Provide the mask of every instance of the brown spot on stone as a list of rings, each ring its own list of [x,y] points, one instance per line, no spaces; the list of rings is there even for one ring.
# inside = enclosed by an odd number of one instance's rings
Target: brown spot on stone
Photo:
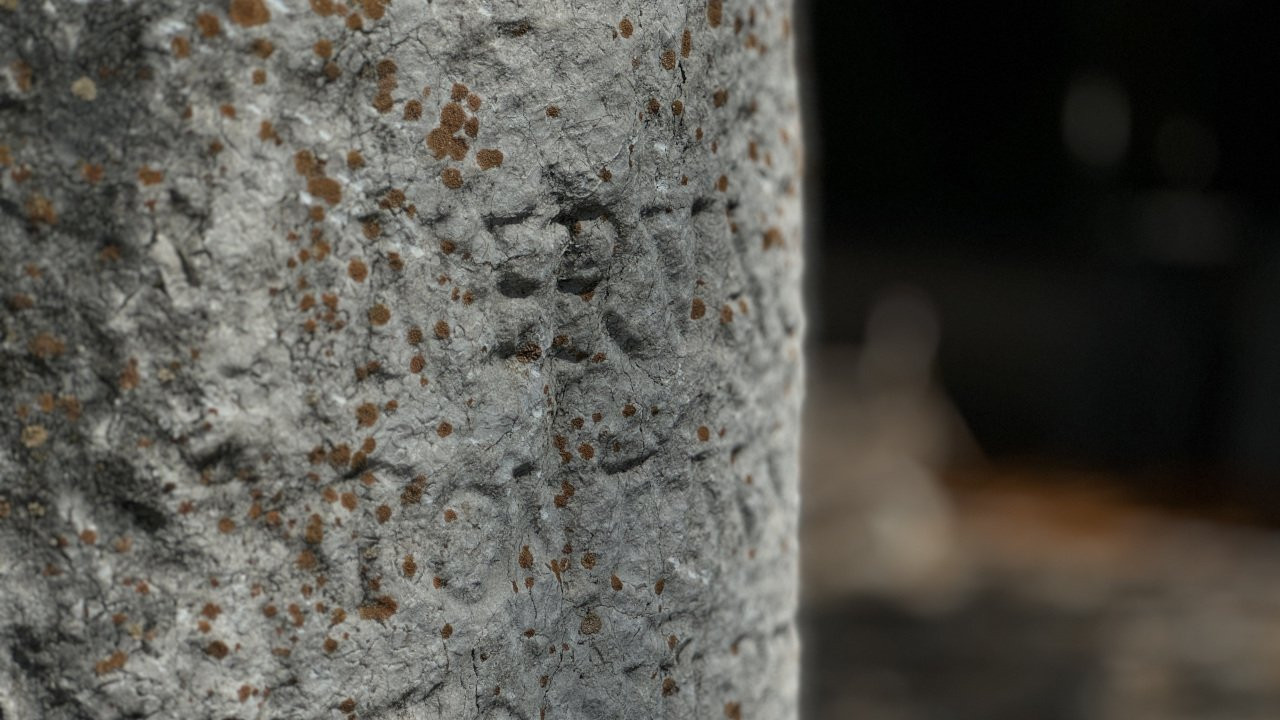
[[[391,317],[390,311],[384,304],[377,304],[368,310],[368,317],[371,323],[377,326],[381,326],[387,324]]]
[[[441,340],[449,339],[450,335],[450,328],[447,322],[443,320],[435,322],[434,329],[434,333],[437,338]]]
[[[352,258],[348,264],[348,275],[357,282],[362,282],[368,277],[368,269],[365,263],[361,260],[357,258]]]
[[[449,436],[453,431],[453,427],[448,421],[442,421],[437,425],[436,431],[439,437],[443,438]]]
[[[718,179],[716,183],[717,189],[721,192],[725,192],[728,187],[728,180],[727,176],[722,174]]]
[[[450,508],[444,510],[443,517],[446,523],[451,523],[455,521],[458,517],[456,511]]]
[[[369,427],[373,425],[377,422],[379,415],[379,410],[377,405],[367,402],[358,406],[355,412],[359,427]]]
[[[326,637],[323,643],[323,650],[327,653],[333,653],[338,647],[338,643],[333,637]]]
[[[728,95],[727,90],[723,89],[717,89],[713,94],[713,105],[718,108],[723,106],[727,103]]]
[[[534,562],[534,557],[528,545],[524,545],[519,556],[519,564],[521,568],[528,569],[532,569]]]
[[[97,675],[102,675],[122,669],[126,663],[129,654],[122,651],[115,651],[107,658],[96,663],[94,668]]]
[[[633,35],[634,27],[632,21],[628,18],[623,18],[618,25],[619,32],[623,38],[629,38]]]
[[[594,456],[594,448],[589,444],[583,443],[578,448],[579,455],[585,460],[591,460]]]
[[[66,349],[65,343],[47,332],[41,332],[29,341],[28,346],[29,352],[39,358],[46,359],[61,355]]]
[[[681,47],[681,56],[687,58],[690,56],[692,47],[691,33],[689,29],[685,29],[682,34]]]
[[[267,23],[270,19],[270,13],[262,0],[231,0],[228,16],[231,21],[243,27],[252,27]]]
[[[708,22],[711,27],[717,27],[721,25],[723,11],[722,0],[708,0],[707,7],[707,14]]]
[[[668,697],[679,692],[679,687],[672,677],[667,677],[663,680],[662,687],[662,694],[664,697]]]
[[[444,105],[441,110],[439,123],[440,127],[452,133],[461,130],[466,119],[466,114],[461,105],[456,102],[451,102]]]
[[[363,167],[365,163],[365,161],[361,153],[356,150],[350,150],[347,154],[347,164],[350,169],[357,169]]]
[[[313,52],[318,56],[324,59],[327,59],[331,57],[333,51],[332,42],[326,38],[322,38],[313,43]]]
[[[404,119],[414,121],[421,119],[423,110],[421,102],[417,100],[410,100],[405,105],[403,112]]]
[[[402,565],[402,569],[405,576],[411,578],[415,576],[417,571],[417,566],[415,558],[412,554],[406,554],[403,559]]]
[[[695,320],[704,317],[706,309],[704,301],[699,298],[694,298],[691,303],[690,318]]]
[[[182,59],[189,57],[191,49],[190,40],[184,36],[177,36],[171,39],[171,49],[175,57]]]
[[[219,531],[224,534],[228,534],[234,531],[235,527],[235,522],[231,519],[227,517],[224,517],[219,519],[217,526]]]
[[[359,614],[362,619],[371,619],[381,621],[385,620],[398,611],[398,604],[392,597],[383,595],[376,597],[369,603],[361,606],[359,609]]]
[[[486,170],[501,166],[504,159],[504,155],[500,149],[487,148],[476,151],[476,160],[477,164],[482,170]]]
[[[554,118],[558,118],[560,115],[560,110],[558,106],[554,105],[550,105],[546,107],[545,113],[547,117]]]
[[[330,178],[320,176],[309,178],[307,186],[307,192],[312,195],[320,198],[330,205],[334,205],[340,202],[342,195],[341,186],[337,181]]]
[[[356,703],[353,698],[348,697],[341,702],[338,706],[338,709],[342,712],[350,714],[355,712],[356,707]]]
[[[260,58],[265,59],[271,56],[274,51],[274,46],[272,42],[264,38],[256,38],[251,45],[251,51]]]
[[[623,588],[623,584],[616,574],[611,574],[610,581],[611,586],[614,591],[619,591]]]
[[[215,15],[208,13],[202,13],[197,15],[196,20],[196,24],[202,36],[206,38],[211,38],[219,35],[222,31],[221,25],[219,20]]]
[[[378,507],[375,512],[375,516],[379,524],[384,524],[390,519],[392,512],[390,507],[384,504],[379,506]]]
[[[765,230],[763,237],[763,248],[766,250],[784,246],[784,241],[782,233],[777,227],[771,227]]]
[[[599,616],[593,613],[589,612],[581,621],[579,629],[581,634],[586,635],[592,635],[598,633],[602,628],[602,622]]]
[[[455,168],[444,168],[441,173],[441,179],[444,185],[450,189],[459,189],[463,184],[463,179],[460,171]]]
[[[206,646],[205,651],[207,654],[216,659],[220,660],[226,657],[230,651],[228,647],[223,641],[215,640]]]
[[[25,203],[24,209],[29,220],[34,223],[43,223],[47,225],[55,225],[58,221],[58,216],[53,204],[47,197],[37,193],[29,196]]]
[[[655,583],[654,589],[655,595],[660,595],[663,593],[665,586],[665,579],[660,579]]]
[[[710,437],[710,430],[705,426],[700,426],[697,430],[697,436],[700,442],[707,442]]]
[[[742,719],[740,702],[727,702],[724,707],[724,715],[729,720],[740,720]]]
[[[660,60],[661,65],[664,69],[669,71],[674,70],[677,61],[676,54],[673,50],[668,49],[662,53]]]
[[[448,639],[452,636],[453,632],[453,628],[451,624],[446,623],[441,629],[440,634],[443,639]]]
[[[470,91],[466,85],[461,83],[454,83],[451,88],[451,101],[459,102],[466,98]]]

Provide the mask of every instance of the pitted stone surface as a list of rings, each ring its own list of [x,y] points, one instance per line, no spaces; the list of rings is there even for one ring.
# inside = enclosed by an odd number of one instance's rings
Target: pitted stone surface
[[[0,1],[0,674],[0,718],[788,718],[795,707],[796,439],[800,394],[800,149],[788,4],[778,0],[627,3],[277,0],[85,2]]]

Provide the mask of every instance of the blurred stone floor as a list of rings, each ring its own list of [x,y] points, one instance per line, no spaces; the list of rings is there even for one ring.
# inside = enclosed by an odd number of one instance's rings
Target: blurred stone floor
[[[927,314],[907,301],[889,309],[878,330],[873,316],[865,348],[814,348],[809,370],[802,535],[804,566],[805,717],[811,720],[1275,720],[1280,717],[1280,531],[1223,522],[1132,501],[1107,476],[996,465],[986,461],[932,377],[929,360],[937,340]]]

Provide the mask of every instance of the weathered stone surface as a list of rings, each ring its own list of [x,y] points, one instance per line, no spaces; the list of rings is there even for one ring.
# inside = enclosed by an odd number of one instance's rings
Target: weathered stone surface
[[[617,3],[234,0],[196,5],[174,0],[92,3],[0,1],[0,682],[0,718],[452,718],[793,717],[795,700],[796,438],[800,384],[798,137],[788,5],[780,0]]]

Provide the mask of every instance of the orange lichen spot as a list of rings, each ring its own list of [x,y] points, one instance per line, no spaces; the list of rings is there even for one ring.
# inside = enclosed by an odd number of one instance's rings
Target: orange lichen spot
[[[315,545],[321,543],[324,537],[324,532],[323,521],[319,514],[312,514],[309,519],[304,532],[304,539],[307,543]]]
[[[465,84],[459,83],[454,83],[451,88],[451,101],[459,102],[466,98],[470,92],[469,88]]]
[[[677,99],[673,101],[671,106],[673,115],[679,116],[683,115],[684,109],[684,105],[682,101]]]
[[[362,6],[366,15],[372,20],[378,20],[383,18],[385,13],[385,7],[391,0],[362,0]]]
[[[402,562],[402,571],[405,576],[411,578],[416,575],[417,569],[417,565],[414,557],[411,553],[405,555]]]
[[[677,60],[675,51],[668,49],[661,54],[660,61],[662,68],[669,71],[674,70]]]
[[[391,317],[390,311],[384,304],[377,304],[368,310],[368,317],[371,323],[375,325],[380,326],[387,324]]]
[[[191,49],[190,40],[184,36],[177,36],[171,39],[171,50],[174,56],[180,59],[189,57]]]
[[[230,517],[223,517],[218,520],[217,526],[220,533],[227,534],[233,532],[235,528],[235,523]]]
[[[697,430],[696,434],[700,442],[705,442],[709,441],[710,435],[710,430],[705,426],[700,426]]]
[[[722,174],[718,179],[716,183],[716,188],[721,192],[725,192],[728,187],[728,180],[727,176]]]
[[[405,105],[403,112],[404,119],[413,121],[418,120],[422,117],[423,109],[421,102],[417,100],[410,100]]]
[[[719,27],[722,21],[723,9],[722,0],[708,0],[707,7],[707,14],[708,22],[711,27]]]
[[[214,603],[206,603],[203,607],[200,614],[210,620],[216,620],[219,615],[221,614],[222,610],[220,606]]]
[[[656,98],[652,97],[647,101],[646,107],[649,113],[655,115],[659,113],[661,109],[661,103]]]
[[[243,27],[252,27],[267,23],[271,16],[263,0],[231,0],[228,16],[231,21]]]
[[[690,56],[692,48],[691,30],[685,29],[682,34],[681,47],[681,57],[687,58]]]
[[[724,715],[729,720],[741,720],[742,716],[741,711],[741,706],[739,702],[727,702],[724,707]]]
[[[589,570],[594,568],[597,563],[598,559],[595,553],[587,552],[582,557],[580,562],[584,568]]]
[[[452,635],[454,630],[452,624],[447,623],[442,627],[440,632],[442,639],[449,639]]]
[[[260,58],[265,59],[269,57],[273,54],[275,48],[272,42],[264,38],[256,38],[250,46],[253,53]]]
[[[619,32],[623,38],[630,38],[635,30],[632,21],[628,18],[624,18],[618,23],[618,28]]]
[[[619,591],[623,588],[623,584],[616,574],[611,574],[610,581],[611,586],[614,591]]]
[[[398,611],[398,603],[390,596],[383,595],[376,597],[370,602],[364,605],[359,608],[359,614],[362,619],[369,619],[381,621],[385,620]]]
[[[384,114],[390,111],[394,105],[394,101],[388,91],[383,90],[376,94],[372,102],[373,107],[380,113]]]
[[[457,517],[456,511],[450,508],[444,509],[443,516],[445,522],[450,523],[456,521]]]
[[[122,669],[126,663],[129,654],[122,651],[116,651],[107,658],[95,663],[95,674],[102,675]]]
[[[690,318],[695,320],[700,319],[705,316],[706,308],[704,301],[699,298],[693,298],[691,303]]]
[[[28,197],[25,204],[25,209],[28,219],[34,223],[38,222],[50,225],[58,224],[58,216],[52,202],[46,197],[37,193]]]
[[[521,568],[528,569],[532,569],[534,562],[534,557],[528,545],[524,545],[520,553],[518,562]]]
[[[254,688],[252,686],[245,684],[240,687],[238,691],[238,698],[241,703],[245,703],[254,692]]]
[[[312,195],[320,198],[330,205],[336,205],[341,199],[342,195],[341,186],[337,181],[327,177],[319,176],[308,178],[307,192]]]
[[[602,622],[599,616],[589,611],[586,616],[581,620],[579,629],[581,634],[586,635],[592,635],[598,633],[602,628]]]
[[[368,277],[368,269],[365,263],[361,260],[357,258],[352,258],[348,264],[348,274],[355,282],[362,282]]]
[[[558,118],[560,115],[560,108],[555,105],[550,105],[546,107],[545,112],[546,116],[552,118]]]
[[[486,170],[501,166],[504,159],[504,154],[500,149],[487,148],[485,149],[479,149],[476,153],[476,160],[477,164],[481,169]]]
[[[767,250],[783,246],[784,242],[782,231],[775,227],[771,227],[766,229],[763,235],[763,248]]]
[[[29,352],[39,358],[45,359],[54,357],[62,354],[66,348],[65,343],[47,332],[41,332],[29,341],[28,347]]]
[[[326,637],[322,645],[324,652],[331,654],[338,649],[338,641],[331,637]]]
[[[376,519],[379,524],[385,524],[390,519],[392,512],[391,508],[384,504],[376,508],[375,515]]]
[[[350,150],[347,154],[347,164],[349,169],[358,169],[364,166],[365,161],[361,153],[356,150]]]
[[[466,100],[467,106],[473,113],[478,112],[483,102],[482,98],[474,92],[467,94]]]
[[[595,449],[589,444],[583,443],[578,448],[579,455],[585,460],[591,460],[594,456]]]
[[[359,427],[369,427],[375,424],[379,417],[379,409],[377,405],[373,403],[366,402],[358,406],[355,411]]]
[[[436,322],[433,329],[436,337],[441,340],[447,340],[450,336],[450,327],[446,321],[442,320]]]
[[[343,492],[341,495],[341,505],[349,511],[353,511],[356,509],[358,502],[358,498],[354,493],[348,492]]]
[[[463,179],[460,171],[455,168],[444,168],[441,173],[441,179],[444,185],[450,189],[459,189],[463,184]]]
[[[265,617],[269,618],[273,618],[278,614],[278,610],[276,606],[272,604],[269,604],[263,607],[262,611]]]
[[[222,30],[220,21],[216,16],[210,13],[199,13],[196,18],[196,24],[202,36],[206,38],[211,38],[221,34]]]
[[[216,659],[220,660],[224,658],[229,654],[230,650],[224,642],[217,640],[210,642],[206,647],[205,651],[208,655]]]
[[[363,19],[361,15],[357,13],[351,13],[346,17],[345,24],[347,28],[353,31],[358,31],[363,29]]]
[[[313,12],[320,16],[325,17],[332,15],[335,11],[333,0],[310,0],[310,6]]]
[[[324,59],[329,59],[332,55],[333,49],[332,42],[326,38],[322,38],[313,43],[313,52],[318,56]]]

